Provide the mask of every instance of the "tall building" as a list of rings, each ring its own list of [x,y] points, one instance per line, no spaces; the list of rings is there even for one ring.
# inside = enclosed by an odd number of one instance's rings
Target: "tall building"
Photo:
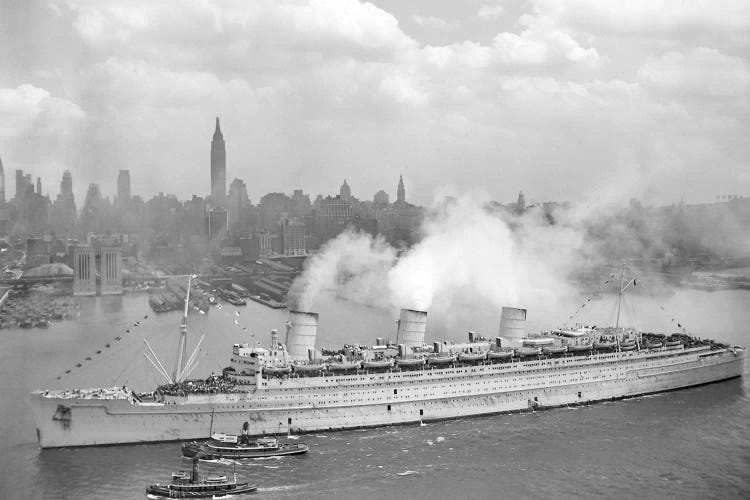
[[[226,208],[227,197],[226,178],[226,159],[225,142],[221,131],[218,117],[217,116],[215,130],[211,144],[211,196],[214,207]]]
[[[6,200],[5,195],[5,176],[1,157],[0,159],[0,204],[4,204]]]
[[[518,197],[515,208],[516,212],[520,213],[524,212],[526,207],[525,198],[522,191],[520,191]]]
[[[73,295],[96,295],[96,274],[95,251],[93,247],[85,246],[75,246],[73,254],[74,271],[73,288]]]
[[[383,190],[379,190],[374,196],[373,201],[374,204],[381,206],[388,205],[389,201],[389,197],[387,193]]]
[[[37,177],[36,186],[36,194],[41,195],[42,193],[42,189],[41,178],[39,177]]]
[[[117,182],[117,197],[119,202],[121,203],[130,201],[131,197],[131,182],[129,170],[119,170]]]
[[[397,203],[401,203],[402,204],[406,202],[405,197],[405,189],[402,176],[400,176],[400,177],[397,189]]]
[[[229,225],[234,231],[241,221],[242,215],[250,203],[245,183],[240,178],[235,178],[230,185],[227,205]]]
[[[293,218],[291,219],[283,219],[281,223],[282,227],[282,250],[285,255],[305,255],[305,223]]]
[[[108,247],[102,246],[100,252],[100,275],[101,279],[100,288],[101,295],[123,294],[122,263],[122,247]]]
[[[70,171],[66,170],[63,174],[61,183],[60,184],[60,193],[59,198],[64,199],[74,199],[72,181],[72,176]]]
[[[24,175],[23,170],[17,168],[16,173],[16,192],[15,196],[16,200],[20,200],[25,198],[29,193],[30,187],[33,191],[33,187],[31,183],[31,174]]]
[[[345,179],[340,189],[340,198],[346,202],[348,202],[351,198],[351,190],[346,180],[347,179]]]

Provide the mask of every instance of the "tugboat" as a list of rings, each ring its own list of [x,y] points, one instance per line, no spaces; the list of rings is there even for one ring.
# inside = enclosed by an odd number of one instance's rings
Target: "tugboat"
[[[227,479],[226,475],[208,475],[201,478],[198,471],[198,456],[193,458],[192,474],[184,470],[172,474],[171,483],[162,485],[158,483],[147,487],[146,494],[151,498],[220,498],[230,495],[250,493],[257,491],[259,485],[252,485],[246,482],[237,482],[236,473],[231,481]]]
[[[245,423],[243,427],[243,434],[239,436],[220,433],[213,434],[210,439],[204,442],[193,441],[182,444],[182,455],[191,458],[196,457],[203,460],[232,459],[247,459],[277,456],[297,455],[307,453],[309,448],[305,443],[281,443],[274,437],[263,437],[252,441],[248,434],[249,424]]]

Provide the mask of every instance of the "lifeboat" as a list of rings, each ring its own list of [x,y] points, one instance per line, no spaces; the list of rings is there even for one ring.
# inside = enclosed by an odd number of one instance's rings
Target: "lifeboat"
[[[386,360],[377,360],[365,361],[362,363],[364,369],[387,369],[392,367],[394,363],[392,359],[388,359]]]
[[[560,354],[567,352],[568,348],[568,347],[564,345],[561,345],[557,346],[546,346],[542,348],[542,352],[549,355]]]
[[[396,363],[398,367],[403,368],[414,368],[422,366],[425,362],[423,358],[401,358],[403,359],[398,359]]]
[[[591,344],[578,344],[576,345],[572,344],[568,344],[567,346],[568,352],[578,352],[589,351],[593,348]]]
[[[657,349],[663,347],[663,343],[660,341],[657,341],[653,342],[647,342],[646,347],[649,349]]]
[[[451,355],[442,355],[444,356],[436,355],[438,356],[427,357],[427,363],[431,365],[444,365],[452,363],[455,361],[455,357]]]
[[[312,373],[316,372],[325,371],[327,367],[327,365],[323,363],[316,363],[314,364],[297,364],[293,365],[293,369],[295,373]]]
[[[358,361],[346,361],[342,362],[333,362],[328,364],[328,369],[332,371],[343,371],[354,370],[358,369],[362,364]]]
[[[477,362],[482,361],[486,358],[486,353],[482,352],[477,353],[463,352],[458,354],[458,361],[463,362]]]
[[[288,364],[283,366],[263,366],[263,373],[269,375],[282,375],[291,373],[292,369]]]
[[[620,350],[623,351],[630,351],[635,350],[637,346],[635,342],[631,342],[631,343],[620,344]]]
[[[608,342],[603,342],[595,341],[593,345],[594,349],[611,349],[615,347],[616,347],[616,342],[612,341]]]
[[[507,351],[492,351],[488,353],[488,359],[491,361],[506,360],[510,360],[513,355],[512,349]]]
[[[683,345],[681,341],[677,340],[671,340],[666,342],[666,345],[667,349],[677,349],[681,347]]]
[[[519,357],[523,357],[534,356],[538,355],[542,352],[540,348],[530,347],[520,347],[516,349],[516,353]]]

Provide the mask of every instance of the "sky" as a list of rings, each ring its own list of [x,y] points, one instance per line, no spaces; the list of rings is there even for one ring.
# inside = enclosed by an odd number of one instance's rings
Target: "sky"
[[[161,191],[184,197],[209,194],[209,150],[216,115],[220,117],[227,146],[227,182],[242,177],[254,203],[267,192],[336,193],[345,178],[357,198],[369,199],[382,188],[394,199],[398,178],[403,173],[408,201],[426,205],[439,193],[480,191],[492,199],[508,203],[523,189],[527,201],[625,202],[632,196],[651,204],[714,201],[719,194],[750,195],[750,2],[740,0],[561,0],[495,1],[381,0],[370,3],[354,1],[204,0],[0,0],[0,154],[5,168],[7,197],[14,195],[14,171],[19,168],[42,178],[44,193],[56,198],[63,170],[71,170],[79,204],[89,182],[98,182],[105,196],[115,195],[118,169],[130,169],[134,193],[148,198]]]

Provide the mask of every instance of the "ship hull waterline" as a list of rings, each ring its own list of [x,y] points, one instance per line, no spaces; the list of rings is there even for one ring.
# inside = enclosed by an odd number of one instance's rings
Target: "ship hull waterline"
[[[561,358],[513,363],[404,372],[397,377],[387,374],[371,375],[370,379],[381,377],[385,382],[374,383],[370,388],[362,385],[346,386],[346,380],[362,379],[368,376],[341,376],[341,384],[320,388],[321,396],[331,398],[331,404],[319,403],[270,407],[239,398],[230,402],[204,402],[193,404],[134,404],[126,399],[92,400],[52,398],[36,393],[31,396],[39,443],[42,448],[93,446],[193,440],[205,438],[210,430],[232,432],[247,420],[252,435],[318,432],[414,423],[578,405],[676,390],[741,377],[744,370],[745,351],[727,349],[720,352],[700,350],[669,355],[628,353],[604,354],[585,357],[578,363],[575,358],[564,358],[570,366],[557,368]],[[356,392],[355,388],[363,394],[372,394],[371,401],[341,402],[342,395]],[[52,419],[61,405],[69,410],[67,420]],[[403,378],[415,375],[417,380],[406,382]],[[534,387],[534,377],[542,380]],[[421,393],[412,397],[411,391]],[[549,379],[558,383],[545,383]]]

